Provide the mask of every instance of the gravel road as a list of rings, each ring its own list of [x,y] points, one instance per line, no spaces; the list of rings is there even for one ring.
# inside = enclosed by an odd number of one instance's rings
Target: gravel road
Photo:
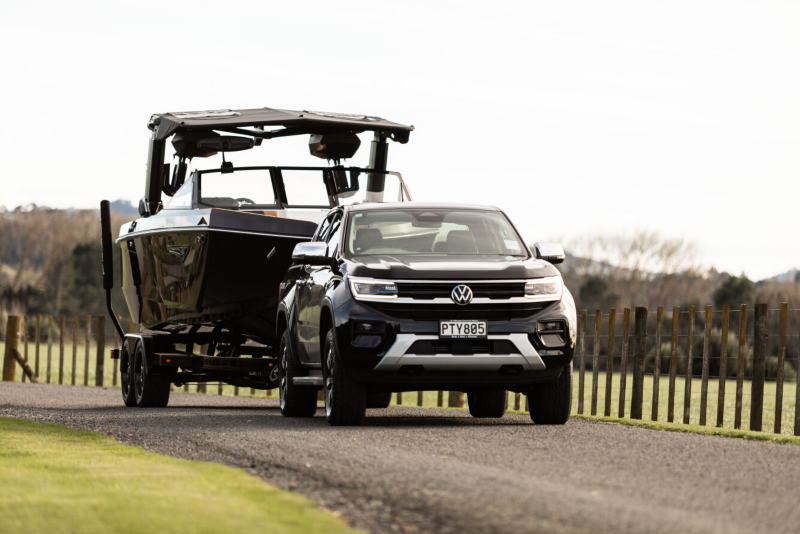
[[[735,439],[652,431],[579,420],[557,427],[535,426],[527,416],[506,416],[501,420],[476,420],[461,411],[393,407],[385,410],[369,410],[366,425],[356,428],[330,428],[319,410],[316,418],[303,420],[282,418],[275,400],[174,394],[167,409],[126,409],[116,389],[1,383],[0,388],[0,415],[54,423],[107,434],[124,443],[175,457],[218,462],[245,469],[279,487],[302,493],[344,516],[355,527],[374,532],[796,532],[800,523],[797,489],[800,478],[800,446],[753,442]]]

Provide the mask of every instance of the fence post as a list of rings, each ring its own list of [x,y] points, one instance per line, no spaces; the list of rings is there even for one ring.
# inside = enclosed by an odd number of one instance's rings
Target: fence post
[[[520,408],[521,398],[521,394],[519,393],[515,393],[514,402],[514,410],[519,412]]]
[[[755,310],[754,333],[754,347],[753,376],[751,387],[750,430],[757,431],[762,431],[763,402],[765,373],[765,367],[767,336],[767,304],[756,304]]]
[[[59,338],[59,385],[63,385],[64,367],[64,357],[65,347],[64,340],[65,320],[65,316],[61,314],[59,326],[60,327]]]
[[[41,316],[37,314],[35,322],[35,367],[34,371],[35,375],[38,381],[39,376],[40,366],[40,338],[41,320]]]
[[[661,344],[663,333],[663,322],[664,308],[659,306],[657,309],[657,323],[655,345],[654,368],[652,397],[651,420],[658,421],[659,401],[660,371],[661,363]]]
[[[690,424],[691,396],[693,369],[693,346],[695,319],[695,308],[693,305],[689,307],[689,312],[687,336],[687,359],[685,377],[684,413],[683,420],[684,424]]]
[[[84,386],[88,386],[89,370],[90,351],[91,335],[91,316],[87,314],[86,319],[86,327],[85,350],[84,375]]]
[[[95,385],[99,387],[103,387],[104,372],[105,340],[105,315],[98,316],[97,341],[95,381]]]
[[[680,311],[678,306],[674,306],[672,313],[672,324],[670,354],[669,373],[668,398],[668,422],[674,422],[674,406],[676,379],[677,361],[677,349]]]
[[[19,330],[20,318],[17,316],[8,316],[7,323],[2,380],[5,381],[15,381],[16,365],[16,360],[13,352],[17,350],[19,339]]]
[[[622,347],[620,373],[620,391],[618,416],[623,419],[625,410],[625,400],[628,362],[629,335],[629,328],[630,308],[624,308],[623,321]]]
[[[710,363],[710,347],[711,325],[713,317],[713,307],[709,305],[706,308],[704,331],[704,342],[703,351],[701,387],[700,414],[699,425],[706,426],[707,408],[708,386]]]
[[[776,390],[774,433],[781,434],[782,418],[782,408],[784,377],[784,371],[788,315],[788,303],[782,303],[780,307],[779,347],[778,350],[778,362]]]
[[[396,395],[396,401],[397,405],[402,405],[402,392],[397,392]]]
[[[740,307],[739,332],[737,371],[737,382],[735,408],[734,429],[741,429],[742,402],[743,392],[743,383],[745,360],[744,354],[746,347],[747,308],[747,304],[742,304]]]
[[[463,393],[456,391],[448,391],[448,407],[463,407]],[[398,405],[400,405],[402,400],[402,395],[398,391],[397,397]]]
[[[612,388],[613,372],[614,366],[613,362],[615,335],[615,320],[616,310],[612,308],[609,311],[607,348],[606,373],[604,416],[609,417],[611,414],[611,406]]]
[[[53,320],[52,316],[48,316],[48,339],[47,354],[46,377],[46,383],[50,385],[51,378],[52,356],[52,348],[53,326]]]
[[[74,314],[73,319],[73,325],[72,348],[72,368],[71,385],[76,385],[77,367],[77,348],[79,323],[78,316]]]
[[[597,409],[598,383],[599,366],[600,346],[602,311],[598,309],[595,315],[595,331],[593,343],[593,358],[592,381],[591,415],[595,417]]]
[[[437,396],[437,407],[443,407],[443,391],[438,391]]]
[[[418,407],[422,407],[423,405],[423,393],[422,391],[418,391],[417,396],[417,405]]]
[[[24,314],[23,318],[22,339],[24,353],[23,358],[25,363],[29,363],[28,358],[28,326],[29,328],[28,320],[28,316]],[[23,368],[22,377],[23,384],[26,380],[26,374]]]
[[[632,390],[631,415],[632,419],[642,419],[643,403],[644,367],[647,334],[646,330],[648,309],[645,307],[637,307],[635,310],[635,338],[633,379]]]
[[[722,328],[720,348],[720,362],[718,396],[717,419],[716,426],[722,428],[724,421],[725,395],[727,368],[727,346],[729,327],[729,321],[730,309],[729,305],[724,305],[722,313]]]
[[[582,309],[580,322],[579,343],[579,383],[578,414],[584,414],[585,375],[586,361],[586,346],[585,348],[587,321],[587,311]],[[519,409],[517,404],[515,402],[516,409]]]

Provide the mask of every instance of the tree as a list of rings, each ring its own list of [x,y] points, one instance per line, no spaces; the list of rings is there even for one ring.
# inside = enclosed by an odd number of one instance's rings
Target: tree
[[[736,307],[742,304],[750,304],[754,303],[756,294],[755,284],[751,281],[744,274],[740,277],[730,276],[714,291],[712,298],[716,307],[721,307],[728,304],[732,307]]]

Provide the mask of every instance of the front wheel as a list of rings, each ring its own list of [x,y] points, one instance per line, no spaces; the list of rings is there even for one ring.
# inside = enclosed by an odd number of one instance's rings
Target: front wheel
[[[531,419],[538,424],[566,424],[571,411],[572,397],[572,378],[573,374],[572,361],[563,368],[559,377],[554,381],[533,386],[528,395],[530,414]]]
[[[304,376],[303,370],[293,357],[288,329],[282,334],[279,351],[280,357],[278,375],[280,404],[281,414],[286,417],[311,417],[315,415],[317,404],[317,389],[307,386],[297,386],[292,382],[295,376]]]
[[[336,426],[359,425],[363,423],[366,411],[366,391],[363,385],[357,383],[343,365],[335,344],[333,331],[329,330],[325,338],[323,349],[323,368],[325,399],[326,418],[329,423]]]

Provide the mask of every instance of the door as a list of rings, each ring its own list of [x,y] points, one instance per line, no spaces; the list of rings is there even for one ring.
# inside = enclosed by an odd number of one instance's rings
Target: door
[[[298,356],[301,362],[310,363],[309,347],[313,347],[317,341],[314,337],[313,324],[314,320],[315,308],[311,294],[312,276],[319,268],[304,264],[301,275],[296,282],[297,332],[298,338]],[[325,241],[336,213],[330,213],[320,225],[312,240],[316,242]]]
[[[307,294],[307,313],[306,344],[305,351],[309,362],[316,363],[321,363],[321,347],[324,341],[323,337],[327,332],[320,332],[321,312],[321,305],[329,282],[334,275],[330,267],[309,267],[309,273],[305,287]],[[341,215],[337,212],[332,220],[330,227],[323,238],[328,244],[328,257],[336,257],[338,253],[338,245],[341,235]]]

